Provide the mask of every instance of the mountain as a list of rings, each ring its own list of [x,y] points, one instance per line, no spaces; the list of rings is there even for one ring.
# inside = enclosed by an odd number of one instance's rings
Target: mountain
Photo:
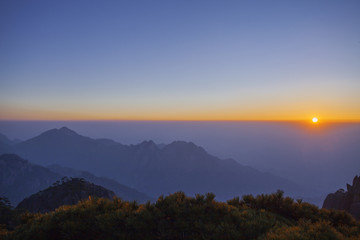
[[[11,148],[11,146],[5,143],[0,141],[0,154],[7,153],[11,153],[15,151]]]
[[[3,134],[0,133],[0,142],[4,143],[8,145],[11,145],[13,143],[8,137]]]
[[[1,133],[0,134],[0,142],[3,143],[7,145],[11,145],[16,144],[21,142],[22,141],[18,139],[12,140],[11,140],[5,135]]]
[[[13,152],[13,151],[11,147],[14,144],[16,144],[16,142],[11,141],[8,137],[3,134],[0,133],[0,154],[3,153],[8,153]]]
[[[4,154],[0,156],[0,196],[5,196],[10,200],[12,204],[16,204],[24,198],[45,188],[52,184],[55,181],[61,178],[61,175],[55,173],[44,167],[38,165],[32,164],[16,155],[12,154]]]
[[[5,196],[15,205],[26,197],[47,187],[57,180],[63,177],[67,177],[82,178],[86,180],[105,187],[115,192],[117,196],[125,200],[131,201],[135,200],[139,202],[145,202],[153,199],[145,194],[121,184],[114,180],[102,177],[98,177],[88,172],[62,167],[58,165],[53,165],[48,168],[33,164],[14,154],[4,154],[0,156],[0,197]]]
[[[210,155],[202,148],[197,146],[193,143],[189,143],[180,141],[176,141],[168,145],[162,149],[158,149],[153,142],[144,142],[140,145],[136,145],[137,152],[147,152],[148,154],[139,154],[142,158],[138,160],[141,164],[133,175],[138,177],[133,181],[138,189],[147,190],[156,194],[162,194],[182,190],[189,194],[193,195],[199,193],[214,192],[219,199],[228,199],[235,195],[241,195],[245,193],[256,193],[276,191],[276,189],[286,189],[287,193],[293,190],[299,190],[299,187],[284,179],[260,172],[253,168],[244,166],[231,159],[221,160],[218,158]]]
[[[112,179],[107,178],[103,177],[98,177],[89,172],[63,167],[59,165],[54,164],[47,167],[52,171],[55,172],[62,176],[77,178],[81,178],[93,183],[104,187],[111,190],[115,193],[117,197],[129,201],[133,201],[135,200],[139,202],[145,202],[149,200],[155,200],[143,193],[136,190],[123,185]]]
[[[360,221],[360,177],[356,176],[355,176],[353,180],[353,185],[347,184],[347,191],[343,190],[345,189],[340,189],[334,193],[329,194],[324,201],[323,206],[323,208],[330,209],[344,210],[348,212],[355,218]]]
[[[202,148],[190,142],[177,141],[160,147],[152,141],[145,141],[136,145],[125,145],[112,141],[102,139],[98,140],[82,136],[65,127],[49,130],[36,137],[13,146],[13,151],[38,164],[46,165],[59,164],[63,166],[85,170],[101,176],[106,176],[134,188],[151,196],[156,196],[181,190],[189,194],[212,192],[216,194],[219,200],[223,200],[247,193],[269,193],[281,188],[288,194],[294,194],[298,195],[304,192],[299,186],[289,180],[266,173],[261,172],[253,168],[244,166],[231,159],[223,160],[209,154]]]
[[[65,166],[88,170],[103,169],[97,165],[101,165],[106,163],[108,158],[113,158],[114,155],[117,155],[123,151],[121,144],[114,142],[111,144],[107,141],[103,139],[96,140],[82,136],[71,130],[65,127],[58,129],[53,129],[45,132],[36,137],[15,145],[15,152],[28,159],[39,164],[46,165],[58,163]],[[103,161],[98,162],[101,157]],[[96,166],[91,164],[96,162]]]
[[[115,195],[113,192],[105,188],[86,181],[83,179],[78,178],[74,178],[67,181],[63,181],[37,193],[30,196],[22,201],[18,204],[17,209],[23,209],[27,210],[31,212],[38,212],[42,213],[52,211],[61,206],[66,205],[72,205],[76,204],[81,200],[87,199],[93,197],[112,199]]]

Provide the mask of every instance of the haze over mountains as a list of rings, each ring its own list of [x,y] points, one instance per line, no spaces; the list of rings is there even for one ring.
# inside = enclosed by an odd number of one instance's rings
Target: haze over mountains
[[[114,191],[117,196],[118,197],[124,200],[132,201],[136,200],[137,202],[141,203],[145,202],[149,200],[156,200],[147,195],[132,188],[126,186],[112,179],[104,177],[99,177],[89,172],[79,170],[70,168],[63,167],[55,164],[56,165],[51,165],[47,167],[47,168],[56,173],[62,176],[65,176],[73,178],[80,178],[95,184],[105,187]]]
[[[305,190],[289,180],[266,173],[261,172],[253,168],[244,166],[231,159],[223,160],[209,154],[202,148],[190,142],[176,141],[163,146],[158,146],[152,141],[145,141],[136,145],[125,145],[109,140],[102,139],[98,140],[80,135],[68,128],[64,127],[59,129],[53,129],[45,132],[36,137],[8,147],[8,151],[16,153],[34,163],[44,165],[59,164],[63,166],[85,170],[100,176],[106,176],[114,179],[121,183],[153,196],[170,193],[181,190],[189,194],[213,192],[217,195],[217,199],[224,200],[247,193],[262,193],[273,192],[280,188],[289,194],[304,194]]]
[[[81,178],[112,190],[119,197],[125,200],[143,202],[153,199],[145,194],[135,190],[108,178],[98,177],[88,172],[62,167],[58,165],[53,165],[47,168],[42,166],[31,163],[14,154],[4,154],[0,156],[0,197],[7,197],[15,207],[20,201],[29,196],[50,186],[55,182],[64,177],[70,177]]]
[[[245,165],[286,178],[305,186],[309,189],[315,187],[317,193],[325,195],[345,187],[342,183],[353,181],[352,177],[359,174],[360,164],[360,123],[325,123],[320,120],[319,124],[315,125],[308,123],[284,122],[196,122],[126,121],[11,121],[0,121],[0,132],[13,139],[18,138],[24,140],[32,138],[49,129],[66,126],[85,136],[90,136],[95,139],[105,137],[124,144],[137,144],[145,140],[152,140],[157,143],[167,144],[179,140],[193,143],[204,148],[209,153],[222,159],[231,158]]]
[[[26,197],[48,187],[53,183],[61,178],[61,175],[55,173],[44,167],[38,165],[32,164],[18,156],[13,154],[5,154],[0,156],[0,197],[6,197],[15,205]]]

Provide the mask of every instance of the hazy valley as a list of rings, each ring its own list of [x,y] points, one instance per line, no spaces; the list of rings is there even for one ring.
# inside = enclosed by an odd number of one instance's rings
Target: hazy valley
[[[237,182],[249,178],[251,187],[247,189],[243,186],[239,189],[240,182],[228,187],[229,194],[216,194],[221,199],[225,199],[233,194],[266,192],[282,189],[282,185],[257,189],[254,182],[266,179],[266,174],[287,179],[284,183],[290,182],[297,187],[284,188],[285,193],[297,197],[302,197],[320,206],[328,193],[344,187],[344,183],[352,181],[353,176],[358,175],[360,152],[360,124],[329,124],[322,126],[313,126],[299,123],[223,122],[75,122],[21,122],[9,123],[3,122],[0,126],[0,131],[15,138],[29,139],[20,143],[0,143],[0,149],[10,147],[13,151],[31,162],[46,166],[54,164],[88,171],[98,176],[110,177],[124,184],[135,188],[155,197],[159,194],[180,190],[184,185],[191,195],[197,187],[204,186],[203,192],[216,189],[217,180],[221,181],[225,174],[221,173],[216,164],[223,163],[222,167],[230,169],[233,160],[219,160],[232,158],[237,162],[236,166],[247,174],[237,175]],[[59,130],[45,131],[50,128],[66,124],[72,129],[67,134]],[[153,189],[141,185],[152,182],[160,187]],[[172,176],[167,183],[161,183],[161,177]],[[176,172],[186,181],[179,183]],[[209,180],[205,178],[211,174],[217,174]],[[150,171],[152,175],[145,175]],[[164,185],[170,184],[173,188]],[[200,183],[197,179],[203,179]]]
[[[153,141],[145,141],[136,145],[125,145],[109,140],[97,140],[82,136],[65,127],[58,129],[52,129],[26,141],[19,143],[5,146],[9,152],[15,153],[34,163],[47,166],[58,175],[79,177],[87,175],[73,171],[53,164],[89,171],[99,176],[105,176],[116,180],[121,183],[134,188],[153,197],[164,194],[181,191],[191,195],[201,193],[214,192],[219,200],[226,200],[235,196],[251,193],[269,193],[281,189],[292,195],[305,195],[307,190],[288,180],[266,173],[261,172],[253,168],[242,165],[231,159],[222,160],[209,154],[202,148],[190,142],[176,141],[170,144],[158,146]]]

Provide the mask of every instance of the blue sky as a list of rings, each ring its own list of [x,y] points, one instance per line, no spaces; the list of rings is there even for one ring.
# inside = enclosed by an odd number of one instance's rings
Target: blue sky
[[[140,120],[302,120],[314,116],[330,120],[360,120],[360,1],[15,1],[3,0],[0,5],[0,119],[42,120],[111,119]]]

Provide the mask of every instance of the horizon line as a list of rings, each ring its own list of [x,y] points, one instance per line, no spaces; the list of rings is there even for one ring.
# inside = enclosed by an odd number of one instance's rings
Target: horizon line
[[[273,122],[296,123],[311,123],[311,119],[284,120],[276,119],[261,120],[259,119],[240,119],[228,120],[222,119],[224,120],[196,119],[167,119],[161,119],[157,120],[153,119],[0,119],[0,122]],[[341,120],[343,119],[336,120],[334,119],[324,120],[320,120],[317,124],[336,123],[360,123],[360,120]]]

